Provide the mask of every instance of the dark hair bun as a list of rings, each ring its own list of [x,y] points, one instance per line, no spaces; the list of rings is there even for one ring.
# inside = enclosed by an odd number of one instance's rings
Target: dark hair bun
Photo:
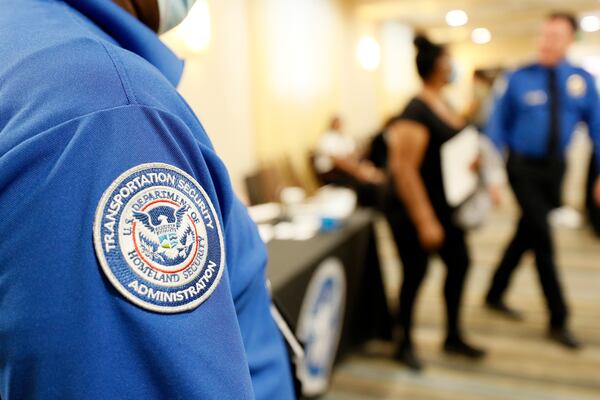
[[[421,34],[417,34],[419,35],[416,35],[413,42],[416,48],[420,51],[427,50],[436,47],[436,45],[431,42],[427,37]]]
[[[417,70],[422,79],[426,80],[430,78],[435,69],[438,58],[444,53],[445,49],[444,45],[439,45],[432,42],[425,36],[418,33],[414,39],[414,44],[417,49],[417,55],[416,60]]]

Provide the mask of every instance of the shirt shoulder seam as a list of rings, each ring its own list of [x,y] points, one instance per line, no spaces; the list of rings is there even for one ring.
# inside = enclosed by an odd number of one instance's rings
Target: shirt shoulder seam
[[[90,34],[88,38],[101,46],[111,63],[117,77],[121,85],[127,104],[137,104],[137,100],[133,91],[126,71],[121,62],[120,58],[101,40],[97,38],[92,34],[93,32],[78,19],[69,8],[65,6],[65,10],[67,13],[78,26]]]
[[[135,103],[137,104],[127,104],[104,108],[96,110],[73,117],[53,125],[29,137],[24,141],[18,144],[14,147],[21,145],[38,136],[64,126],[97,114],[106,113],[122,109],[133,108],[145,109],[154,111],[169,117],[181,124],[190,129],[189,127],[181,118],[169,111],[158,107]],[[9,153],[13,148],[8,150]]]
[[[154,111],[167,116],[176,120],[182,124],[186,126],[188,125],[178,116],[171,112],[163,108],[151,105],[144,104],[138,103],[130,103],[128,104],[120,105],[98,109],[73,117],[61,122],[54,125],[44,131],[48,131],[84,118],[90,117],[96,114],[107,113],[118,110],[122,109],[133,108],[146,109]]]

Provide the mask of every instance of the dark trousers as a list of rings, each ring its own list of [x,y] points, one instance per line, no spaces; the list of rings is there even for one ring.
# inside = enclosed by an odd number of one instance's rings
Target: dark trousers
[[[552,327],[563,328],[566,322],[568,311],[562,292],[555,260],[553,240],[548,220],[549,212],[560,205],[562,181],[565,169],[564,160],[546,160],[530,159],[515,155],[511,155],[508,160],[507,169],[511,185],[521,209],[521,217],[516,231],[494,275],[487,297],[488,301],[497,301],[501,300],[510,282],[512,275],[526,251],[533,249],[539,278],[551,317],[550,322]]]
[[[600,207],[596,204],[594,196],[594,188],[597,177],[599,172],[596,163],[597,156],[595,152],[591,158],[589,167],[588,172],[586,194],[586,205],[589,221],[593,229],[597,236],[600,236]]]
[[[413,310],[418,293],[426,274],[428,268],[430,253],[423,249],[418,239],[416,229],[405,213],[391,211],[387,213],[388,222],[392,231],[402,264],[403,272],[403,280],[401,288],[398,321],[403,331],[403,344],[409,347],[412,343]],[[447,314],[447,335],[449,339],[456,339],[461,337],[460,326],[460,306],[467,273],[470,262],[463,231],[449,222],[445,227],[446,240],[438,253],[447,267],[447,272],[444,287],[444,292]]]

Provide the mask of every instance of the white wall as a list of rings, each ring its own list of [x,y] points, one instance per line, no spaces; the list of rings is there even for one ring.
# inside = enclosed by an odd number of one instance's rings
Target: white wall
[[[372,34],[370,26],[364,26],[357,20],[349,1],[337,0],[249,0],[251,27],[252,88],[258,156],[261,161],[289,160],[309,185],[308,156],[333,115],[342,115],[346,132],[357,137],[372,133],[380,124],[380,115],[378,107],[378,72],[366,71],[358,66],[355,52],[359,37],[366,33]]]
[[[415,63],[416,51],[413,44],[414,36],[413,29],[407,25],[394,21],[390,21],[383,24],[381,28],[381,36],[382,51],[383,55],[381,69],[381,91],[382,99],[380,107],[385,118],[397,114],[404,106],[420,89],[421,83],[417,73]]]
[[[379,72],[365,71],[356,64],[355,51],[358,38],[366,32],[356,19],[351,4],[343,0],[209,0],[211,22],[211,41],[208,49],[195,55],[182,51],[175,35],[163,35],[163,40],[187,60],[185,73],[179,89],[204,124],[218,152],[227,166],[238,193],[244,195],[243,178],[260,163],[287,157],[301,172],[305,172],[306,156],[327,124],[331,116],[338,113],[343,116],[348,133],[359,137],[373,132],[381,122],[382,114],[379,110]]]
[[[210,2],[211,28],[211,39],[208,49],[196,55],[185,54],[186,64],[183,77],[178,89],[196,113],[207,131],[218,153],[228,167],[235,188],[239,195],[244,195],[243,178],[249,171],[253,170],[256,164],[255,137],[250,89],[251,84],[248,24],[248,0],[221,0]],[[177,46],[169,36],[162,38],[177,50]]]
[[[339,112],[344,121],[345,132],[355,137],[361,138],[374,133],[378,129],[380,122],[378,91],[379,70],[371,71],[366,70],[358,64],[356,53],[357,44],[361,37],[368,36],[378,39],[376,27],[363,24],[349,12],[345,19],[345,23],[342,37],[343,43],[341,50],[342,61],[338,68],[339,80],[339,97],[337,101]]]

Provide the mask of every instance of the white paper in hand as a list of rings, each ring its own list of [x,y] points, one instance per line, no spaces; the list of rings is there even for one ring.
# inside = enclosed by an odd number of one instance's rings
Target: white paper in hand
[[[443,182],[447,201],[450,206],[454,207],[459,205],[475,192],[478,184],[478,173],[472,170],[472,166],[479,154],[479,134],[474,127],[468,126],[451,139],[444,143],[441,148],[441,157]]]

